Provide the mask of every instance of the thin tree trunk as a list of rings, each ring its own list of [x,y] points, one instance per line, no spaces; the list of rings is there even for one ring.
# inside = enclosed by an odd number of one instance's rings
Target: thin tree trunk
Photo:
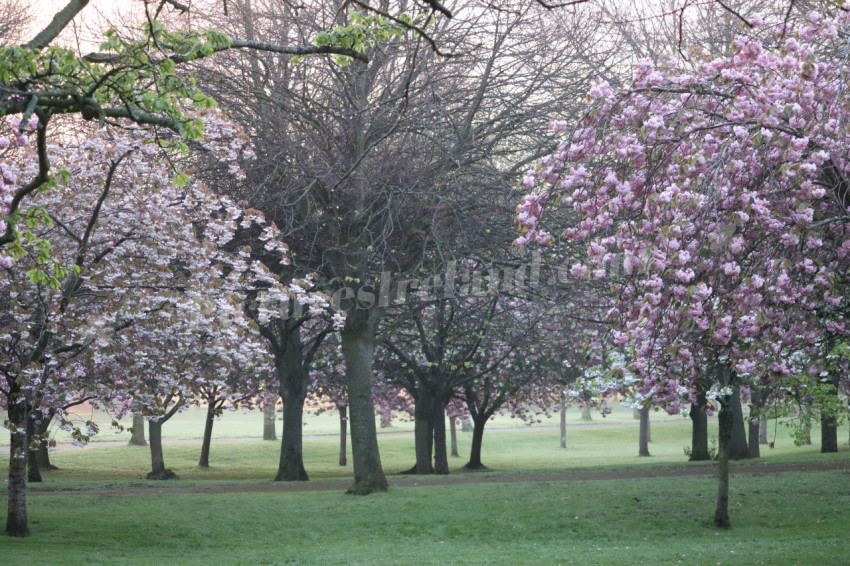
[[[338,408],[340,420],[340,436],[339,459],[339,466],[347,466],[347,425],[348,421],[347,414],[347,406],[339,406]]]
[[[392,414],[391,410],[387,409],[380,412],[380,428],[389,428],[392,424]]]
[[[634,408],[633,411],[633,419],[636,420],[640,420],[641,416],[641,410],[637,408]]]
[[[377,491],[387,491],[388,485],[381,463],[375,421],[374,400],[372,391],[374,340],[378,322],[382,313],[379,309],[360,309],[355,306],[347,311],[345,327],[340,333],[343,356],[345,360],[350,416],[350,425],[354,466],[354,481],[348,492],[353,494],[364,495]]]
[[[750,458],[750,450],[746,434],[740,392],[740,387],[734,386],[730,401],[730,408],[733,417],[731,437],[729,445],[729,458],[736,460]]]
[[[719,475],[717,506],[714,521],[715,526],[728,529],[731,525],[728,513],[729,487],[729,464],[730,454],[729,449],[732,436],[732,430],[734,418],[732,407],[730,406],[733,402],[733,395],[720,398],[721,409],[719,415],[718,477]]]
[[[20,403],[16,402],[21,390],[13,382],[9,385],[13,392],[9,397],[8,417],[12,431],[10,435],[10,454],[8,480],[8,494],[7,517],[5,532],[8,536],[17,537],[29,537],[26,497],[26,480],[27,470],[28,440],[26,430],[27,412],[26,403]]]
[[[586,403],[581,403],[581,420],[587,421],[591,421],[592,417],[590,405]]]
[[[483,417],[473,418],[473,433],[469,462],[463,467],[472,470],[483,469],[486,467],[482,464],[481,455],[484,429],[488,418]]]
[[[462,420],[461,427],[461,431],[465,433],[472,432],[473,432],[474,428],[472,421],[472,419],[468,417],[467,417]]]
[[[692,422],[692,437],[690,461],[702,461],[711,459],[708,447],[708,424],[706,411],[707,403],[705,392],[698,392],[695,401],[691,406],[689,414]]]
[[[434,469],[436,474],[446,475],[449,474],[448,459],[446,445],[446,439],[445,406],[441,399],[434,404]]]
[[[651,455],[648,448],[649,436],[649,429],[650,425],[649,418],[649,407],[644,407],[640,409],[641,415],[639,430],[639,457],[647,457]]]
[[[766,416],[762,415],[759,418],[759,443],[764,445],[768,444],[768,420]]]
[[[216,400],[214,395],[212,395],[207,399],[208,403],[208,407],[206,415],[205,425],[199,462],[199,467],[205,468],[209,468],[209,458],[212,434],[215,418],[215,406]]]
[[[38,447],[33,448],[32,444],[37,438],[39,447],[42,442],[39,436],[35,419],[36,416],[34,412],[30,412],[27,421],[28,450],[27,461],[27,481],[30,483],[41,483],[43,480],[41,473],[37,456]]]
[[[453,457],[459,457],[458,449],[456,420],[454,417],[450,417],[449,421],[450,425],[450,433],[451,455]]]
[[[277,440],[276,431],[276,408],[274,404],[270,403],[266,403],[263,410],[263,440]]]
[[[141,446],[147,446],[147,443],[145,439],[145,418],[141,415],[134,415],[132,419],[131,434],[131,439],[127,444]]]
[[[759,422],[757,419],[754,423],[751,417],[748,421],[748,445],[750,458],[760,458],[759,437]]]
[[[566,416],[566,395],[563,393],[561,393],[560,398],[560,444],[561,448],[567,448],[567,439]]]

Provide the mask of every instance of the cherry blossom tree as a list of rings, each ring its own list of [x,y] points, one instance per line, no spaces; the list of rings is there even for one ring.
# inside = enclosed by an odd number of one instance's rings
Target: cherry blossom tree
[[[551,240],[544,211],[560,205],[573,211],[563,237],[586,242],[588,261],[573,265],[574,276],[603,278],[612,270],[625,274],[607,313],[615,327],[608,336],[612,344],[627,349],[631,369],[639,380],[636,391],[674,413],[684,401],[693,402],[700,389],[720,403],[720,478],[715,525],[728,528],[728,465],[732,398],[742,386],[756,386],[796,375],[818,375],[825,368],[818,347],[829,333],[846,334],[844,293],[850,248],[848,216],[847,143],[844,65],[847,12],[828,18],[813,12],[797,28],[783,22],[769,44],[743,35],[735,41],[733,54],[697,63],[690,72],[680,69],[674,59],[655,64],[643,60],[635,69],[632,87],[619,93],[601,81],[590,90],[591,107],[558,149],[527,175],[524,184],[531,190],[519,207],[520,245]],[[554,122],[555,130],[567,131],[567,122]]]

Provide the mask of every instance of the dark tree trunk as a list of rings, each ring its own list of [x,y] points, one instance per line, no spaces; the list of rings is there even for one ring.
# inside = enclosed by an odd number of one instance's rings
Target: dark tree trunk
[[[481,455],[484,429],[489,416],[481,416],[473,418],[473,433],[469,462],[463,467],[471,470],[484,469],[485,467],[482,462]]]
[[[127,444],[141,446],[147,446],[147,443],[145,439],[145,421],[144,417],[140,415],[137,415],[132,417],[131,438]]]
[[[199,467],[208,468],[212,434],[215,418],[216,409],[215,405],[217,401],[214,394],[208,397],[208,407],[206,415],[205,425],[199,462]]]
[[[750,450],[746,434],[740,392],[740,388],[736,386],[733,390],[730,401],[733,420],[731,437],[729,445],[729,457],[734,460],[745,459],[750,459]]]
[[[304,398],[300,396],[288,401],[284,398],[283,409],[283,426],[279,467],[275,481],[307,481],[309,478],[303,463],[303,412]]]
[[[347,425],[348,421],[347,414],[347,406],[339,406],[338,408],[340,420],[340,436],[339,459],[339,466],[347,466]]]
[[[450,417],[449,421],[450,425],[450,434],[451,456],[454,457],[459,457],[458,449],[456,420],[454,417]]]
[[[566,416],[566,396],[563,392],[560,397],[560,445],[563,449],[567,447],[567,439]]]
[[[760,458],[759,438],[759,423],[757,419],[754,423],[751,417],[748,421],[748,445],[750,458]]]
[[[718,469],[718,475],[719,479],[717,505],[714,522],[717,527],[728,529],[731,525],[728,513],[729,487],[729,474],[730,444],[732,437],[732,430],[734,422],[734,418],[732,405],[734,404],[733,395],[720,398],[721,409],[719,415]]]
[[[26,500],[26,484],[28,448],[28,440],[26,431],[27,423],[27,411],[26,404],[16,402],[21,390],[12,382],[10,386],[12,390],[8,411],[8,418],[11,430],[10,439],[10,454],[8,480],[8,495],[7,518],[5,531],[7,536],[18,537],[25,537],[29,536]]]
[[[149,431],[151,462],[151,475],[165,474],[165,468],[162,444],[162,437],[161,435],[162,423],[152,420],[148,420]]]
[[[28,450],[27,461],[27,481],[30,483],[40,483],[44,481],[41,474],[37,456],[38,448],[42,443],[38,430],[38,425],[35,420],[36,416],[35,412],[30,412],[27,421]],[[37,447],[33,449],[32,444],[37,439],[38,443]]]
[[[821,416],[821,453],[833,453],[838,452],[838,445],[837,422],[835,415],[829,414],[825,414]],[[828,394],[838,396],[839,376],[838,372],[834,371],[829,375],[830,379],[829,384],[832,386]]]
[[[446,475],[449,474],[447,447],[445,415],[445,404],[439,399],[434,406],[434,468],[436,474]]]
[[[380,309],[360,309],[355,306],[347,311],[345,327],[340,333],[343,356],[345,360],[350,416],[350,425],[354,466],[354,481],[348,492],[353,494],[364,495],[377,491],[387,491],[388,485],[381,463],[375,423],[374,399],[372,391],[374,340],[378,322],[382,314]]]
[[[648,448],[650,423],[649,420],[649,407],[644,407],[640,409],[641,413],[639,432],[639,456],[644,457],[651,456]]]
[[[268,403],[263,410],[263,440],[277,440],[276,431],[276,405]]]
[[[38,465],[41,470],[52,471],[58,470],[59,468],[52,464],[50,460],[48,444],[45,442],[41,442],[36,453],[36,458],[38,462]]]
[[[699,392],[696,396],[696,402],[692,404],[689,413],[692,423],[692,439],[690,461],[702,461],[711,459],[708,447],[708,424],[706,411],[707,405],[707,400],[704,392]]]
[[[430,474],[434,472],[432,461],[434,442],[434,399],[427,387],[421,385],[414,400],[414,426],[415,452],[416,462],[412,472],[418,475]]]

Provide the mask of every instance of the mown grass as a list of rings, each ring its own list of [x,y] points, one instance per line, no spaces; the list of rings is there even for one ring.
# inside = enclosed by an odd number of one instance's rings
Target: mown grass
[[[346,496],[338,492],[47,496],[30,498],[32,538],[19,540],[0,538],[0,555],[6,564],[33,563],[73,565],[124,564],[621,564],[791,564],[839,564],[850,551],[850,541],[846,534],[850,487],[841,471],[734,477],[731,502],[732,530],[719,532],[711,524],[716,482],[710,476],[606,481],[457,485],[399,488],[367,497]]]
[[[765,475],[733,474],[730,506],[733,530],[717,532],[711,524],[716,492],[713,463],[687,463],[682,449],[690,443],[689,424],[654,421],[650,458],[637,458],[637,426],[569,429],[567,450],[559,448],[559,431],[523,427],[485,433],[483,459],[489,469],[483,472],[463,472],[471,435],[459,432],[460,458],[451,458],[452,477],[422,480],[419,487],[393,487],[389,493],[360,498],[342,495],[353,469],[337,466],[338,446],[336,437],[311,437],[304,442],[305,464],[312,479],[339,485],[331,492],[279,492],[271,485],[280,452],[278,441],[232,441],[213,444],[210,469],[198,469],[199,443],[165,445],[166,464],[180,475],[180,481],[154,482],[142,479],[149,468],[149,452],[145,447],[95,445],[51,453],[59,471],[45,473],[45,483],[30,486],[29,510],[33,537],[21,541],[0,537],[0,564],[37,561],[48,564],[675,564],[831,564],[850,551],[846,530],[850,487],[843,472],[782,473]],[[494,481],[572,472],[618,471],[633,475],[680,467],[699,467],[705,475],[608,481],[549,481],[530,483],[445,484],[460,474]],[[850,448],[842,444],[839,454],[819,454],[819,430],[813,430],[814,446],[795,447],[781,425],[776,432],[776,449],[762,448],[763,458],[751,468],[757,472],[762,462],[800,462],[850,459]],[[413,434],[380,435],[382,463],[391,477],[413,464]],[[224,493],[179,493],[162,487],[207,487]],[[221,486],[245,484],[268,493],[229,492]],[[621,412],[621,421],[633,425],[630,412]],[[0,474],[6,476],[8,459],[1,458]],[[47,493],[78,489],[78,496]],[[146,488],[127,495],[113,490]],[[188,435],[189,423],[173,429]]]

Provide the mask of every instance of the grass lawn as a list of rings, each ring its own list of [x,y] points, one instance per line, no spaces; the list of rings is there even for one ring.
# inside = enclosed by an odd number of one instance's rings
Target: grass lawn
[[[119,564],[575,564],[742,564],[837,564],[850,553],[850,540],[846,535],[850,488],[843,472],[817,472],[733,477],[731,504],[732,530],[719,532],[711,524],[716,480],[706,477],[567,482],[455,485],[401,488],[367,497],[346,496],[339,492],[281,493],[170,494],[50,496],[30,497],[31,537],[27,539],[0,538],[0,553],[4,564],[114,565]]]
[[[682,448],[690,444],[690,425],[654,419],[650,458],[637,458],[637,426],[594,427],[568,430],[568,449],[559,448],[559,431],[497,423],[484,439],[483,460],[489,471],[463,472],[471,434],[459,433],[461,458],[451,458],[452,477],[483,478],[496,483],[446,484],[444,478],[427,478],[417,487],[394,487],[387,493],[363,497],[343,496],[353,470],[337,465],[337,438],[306,438],[304,445],[306,467],[313,480],[321,480],[334,491],[279,492],[271,482],[279,455],[279,443],[261,440],[217,443],[212,446],[211,469],[198,469],[199,442],[165,445],[166,465],[180,474],[181,480],[154,483],[143,479],[150,466],[146,447],[92,445],[86,448],[55,451],[50,456],[60,471],[46,473],[44,484],[30,486],[29,511],[32,537],[20,541],[0,536],[0,564],[263,564],[818,564],[840,564],[850,552],[847,534],[850,487],[843,472],[734,473],[731,482],[731,532],[717,531],[711,524],[717,488],[713,463],[686,463]],[[819,454],[819,430],[813,430],[814,446],[795,447],[781,425],[776,432],[776,449],[762,448],[763,459],[751,462],[753,472],[764,462],[850,461],[850,448],[842,444],[840,454]],[[608,480],[515,482],[537,475],[577,472],[618,471],[638,476],[685,467],[705,470],[698,476]],[[413,464],[413,434],[382,434],[379,439],[384,469],[392,476]],[[165,425],[165,438],[201,432],[192,420]],[[625,408],[609,422],[595,415],[595,422],[634,423]],[[240,425],[259,432],[262,420],[256,413]],[[215,493],[184,493],[163,487],[210,488]],[[5,477],[9,460],[0,458],[0,473]],[[73,495],[50,493],[59,490],[79,490]],[[240,492],[243,484],[259,491]]]

